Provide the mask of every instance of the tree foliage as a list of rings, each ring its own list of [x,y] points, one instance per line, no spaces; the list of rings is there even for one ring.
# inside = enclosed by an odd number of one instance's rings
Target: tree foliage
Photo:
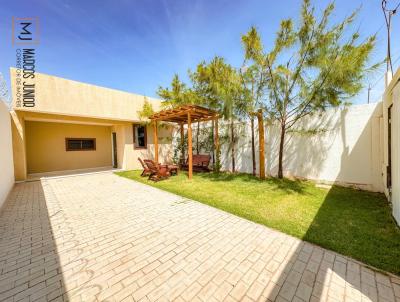
[[[199,64],[194,72],[190,72],[190,77],[193,83],[194,89],[208,107],[217,110],[224,119],[230,121],[231,128],[230,141],[230,145],[232,165],[232,172],[235,172],[235,149],[236,139],[234,125],[234,120],[240,119],[246,111],[247,103],[249,96],[246,89],[241,83],[240,75],[236,69],[226,62],[224,58],[216,56],[208,63],[203,61]]]
[[[172,108],[189,104],[195,104],[204,106],[217,111],[225,119],[231,121],[231,139],[230,144],[233,167],[234,169],[235,138],[233,120],[241,118],[246,110],[246,99],[247,95],[243,85],[242,86],[238,70],[226,62],[224,58],[216,56],[210,62],[202,61],[197,65],[195,70],[189,72],[189,77],[191,81],[191,86],[188,86],[180,80],[178,75],[174,76],[170,87],[159,87],[157,93],[164,100],[163,105],[168,108]],[[201,129],[198,123],[196,134],[196,140],[197,152],[205,142],[199,141]],[[219,166],[220,160],[220,155],[216,153],[216,165]],[[214,136],[211,136],[212,141]]]
[[[351,29],[357,15],[356,11],[339,23],[333,24],[331,17],[334,10],[334,3],[329,4],[323,11],[319,18],[309,0],[304,0],[301,11],[300,22],[296,25],[292,19],[283,20],[277,33],[273,47],[269,52],[265,52],[259,34],[253,26],[242,40],[246,47],[245,57],[251,60],[264,72],[260,73],[266,76],[265,95],[264,107],[272,119],[278,120],[281,128],[281,136],[279,158],[279,177],[283,177],[282,164],[285,134],[287,130],[291,128],[302,118],[316,111],[341,105],[357,94],[361,90],[363,79],[366,73],[375,69],[377,65],[368,66],[369,58],[374,47],[376,39],[374,35],[361,40],[359,32]]]
[[[175,74],[172,80],[171,84],[171,88],[165,87],[158,87],[157,94],[164,100],[162,104],[164,108],[173,108],[178,107],[183,105],[194,104],[198,104],[202,102],[194,90],[186,86],[186,84],[182,82],[177,74]]]
[[[138,115],[140,120],[146,120],[152,115],[155,113],[152,105],[145,96],[143,105],[142,110],[138,111]]]
[[[247,110],[246,110],[249,120],[250,118],[251,134],[252,166],[252,174],[256,175],[255,136],[255,122],[254,122],[256,110],[262,106],[264,93],[265,88],[267,84],[268,77],[262,63],[263,63],[263,47],[259,34],[253,26],[249,31],[249,32],[242,36],[242,43],[244,50],[244,59],[242,68],[240,70],[241,79],[245,89],[248,93]]]
[[[370,65],[369,60],[376,41],[375,34],[362,39],[358,30],[353,28],[358,10],[336,23],[331,18],[334,11],[334,4],[330,3],[320,13],[312,6],[310,0],[303,0],[299,19],[296,23],[292,18],[282,20],[273,45],[268,51],[264,45],[260,35],[255,27],[251,27],[247,33],[241,36],[241,40],[244,51],[242,68],[236,68],[226,62],[224,58],[216,56],[211,61],[199,63],[194,71],[189,71],[190,87],[183,83],[176,74],[169,88],[159,87],[157,94],[165,100],[164,105],[169,108],[187,104],[198,104],[218,111],[230,124],[230,138],[233,172],[235,164],[235,137],[234,120],[251,120],[253,160],[253,174],[255,170],[254,121],[253,113],[258,109],[264,109],[269,118],[279,124],[281,132],[279,150],[279,177],[283,177],[283,160],[286,131],[296,132],[295,126],[299,120],[315,112],[345,104],[361,90],[365,75],[377,68],[378,64]]]
[[[10,109],[11,107],[11,97],[8,89],[7,84],[1,72],[0,75],[0,101],[4,101],[7,105]]]

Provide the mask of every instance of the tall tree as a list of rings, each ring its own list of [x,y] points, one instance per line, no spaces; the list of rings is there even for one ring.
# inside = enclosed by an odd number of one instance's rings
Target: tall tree
[[[264,92],[267,82],[268,77],[264,67],[263,52],[263,47],[260,36],[255,27],[251,27],[249,31],[244,35],[242,35],[242,43],[245,52],[243,65],[240,71],[242,82],[245,87],[249,92],[249,96],[247,106],[247,113],[250,120],[251,128],[252,165],[252,174],[255,175],[256,171],[255,144],[255,133],[254,126],[255,112],[262,104]]]
[[[187,87],[187,85],[180,80],[178,75],[175,74],[172,80],[171,84],[171,88],[158,86],[157,93],[163,100],[162,106],[168,108],[173,108],[189,104],[195,104],[197,101],[196,96],[191,89]]]
[[[198,97],[202,100],[202,105],[215,110],[219,112],[222,107],[221,105],[221,101],[215,94],[210,84],[209,78],[210,71],[209,67],[205,61],[200,62],[194,71],[189,71],[189,75],[193,85],[193,89]],[[213,143],[212,154],[212,158],[215,170],[219,171],[220,159],[220,154],[215,154],[214,144]],[[214,121],[211,121],[211,133],[212,141],[214,141]],[[218,168],[215,169],[217,164]]]
[[[11,105],[11,99],[9,91],[7,87],[7,84],[1,72],[0,75],[0,101],[4,101],[11,110],[12,103]]]
[[[144,101],[143,103],[142,110],[141,110],[137,112],[140,120],[146,120],[151,116],[154,114],[154,110],[152,104],[148,101],[147,97],[144,97]]]
[[[207,101],[208,107],[218,110],[225,119],[230,121],[230,141],[232,168],[232,172],[235,172],[236,167],[235,154],[235,146],[236,142],[234,121],[240,117],[245,110],[247,95],[241,84],[240,77],[236,69],[227,63],[225,61],[222,57],[216,56],[209,63],[203,62],[198,65],[196,71],[191,73],[190,76],[194,84],[195,90]]]
[[[370,56],[375,44],[375,35],[370,36],[363,40],[360,39],[359,31],[350,29],[358,12],[356,11],[339,23],[334,23],[330,18],[334,9],[334,3],[329,4],[322,13],[321,17],[316,16],[314,7],[312,7],[309,0],[304,0],[302,5],[300,22],[297,27],[292,19],[283,20],[277,33],[274,46],[270,52],[263,54],[259,65],[265,70],[268,77],[267,90],[268,100],[266,108],[270,115],[279,122],[280,132],[278,177],[283,178],[283,163],[285,136],[288,130],[295,126],[298,121],[308,115],[320,110],[341,105],[360,91],[362,87],[362,81],[367,72],[375,69],[379,64],[368,66]],[[256,46],[252,46],[248,53],[250,58],[256,61],[259,55]]]
[[[202,104],[203,102],[197,93],[180,80],[178,75],[176,73],[172,80],[171,84],[171,88],[165,88],[160,86],[157,91],[157,93],[160,97],[164,99],[163,106],[167,108],[173,108],[178,107],[183,105],[194,104]],[[199,140],[200,130],[200,122],[198,122],[196,132],[196,153],[199,154],[200,150]]]

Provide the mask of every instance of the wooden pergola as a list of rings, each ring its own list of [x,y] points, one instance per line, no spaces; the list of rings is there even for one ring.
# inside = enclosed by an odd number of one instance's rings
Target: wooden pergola
[[[186,105],[174,109],[164,110],[154,114],[149,119],[153,122],[155,153],[155,162],[158,163],[158,135],[157,130],[158,122],[162,121],[167,122],[178,123],[180,126],[180,130],[182,149],[182,157],[184,158],[183,144],[184,142],[184,124],[187,124],[188,142],[188,176],[190,180],[192,178],[193,168],[192,134],[191,123],[196,122],[215,121],[215,126],[214,128],[215,132],[214,139],[215,149],[218,153],[219,149],[218,124],[218,119],[219,117],[217,112],[197,105]]]

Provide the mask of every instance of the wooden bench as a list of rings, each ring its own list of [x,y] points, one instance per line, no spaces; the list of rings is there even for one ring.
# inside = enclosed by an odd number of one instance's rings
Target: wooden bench
[[[209,166],[211,158],[211,156],[210,155],[202,154],[193,154],[192,161],[193,172],[210,172]],[[188,166],[188,161],[189,159],[187,157],[186,161],[180,164],[180,169],[183,170],[188,170],[189,164]]]

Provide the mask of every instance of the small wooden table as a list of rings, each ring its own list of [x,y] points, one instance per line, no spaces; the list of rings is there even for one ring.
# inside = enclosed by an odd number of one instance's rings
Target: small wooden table
[[[169,172],[170,170],[171,175],[174,174],[174,175],[178,175],[178,166],[176,165],[167,165]]]

